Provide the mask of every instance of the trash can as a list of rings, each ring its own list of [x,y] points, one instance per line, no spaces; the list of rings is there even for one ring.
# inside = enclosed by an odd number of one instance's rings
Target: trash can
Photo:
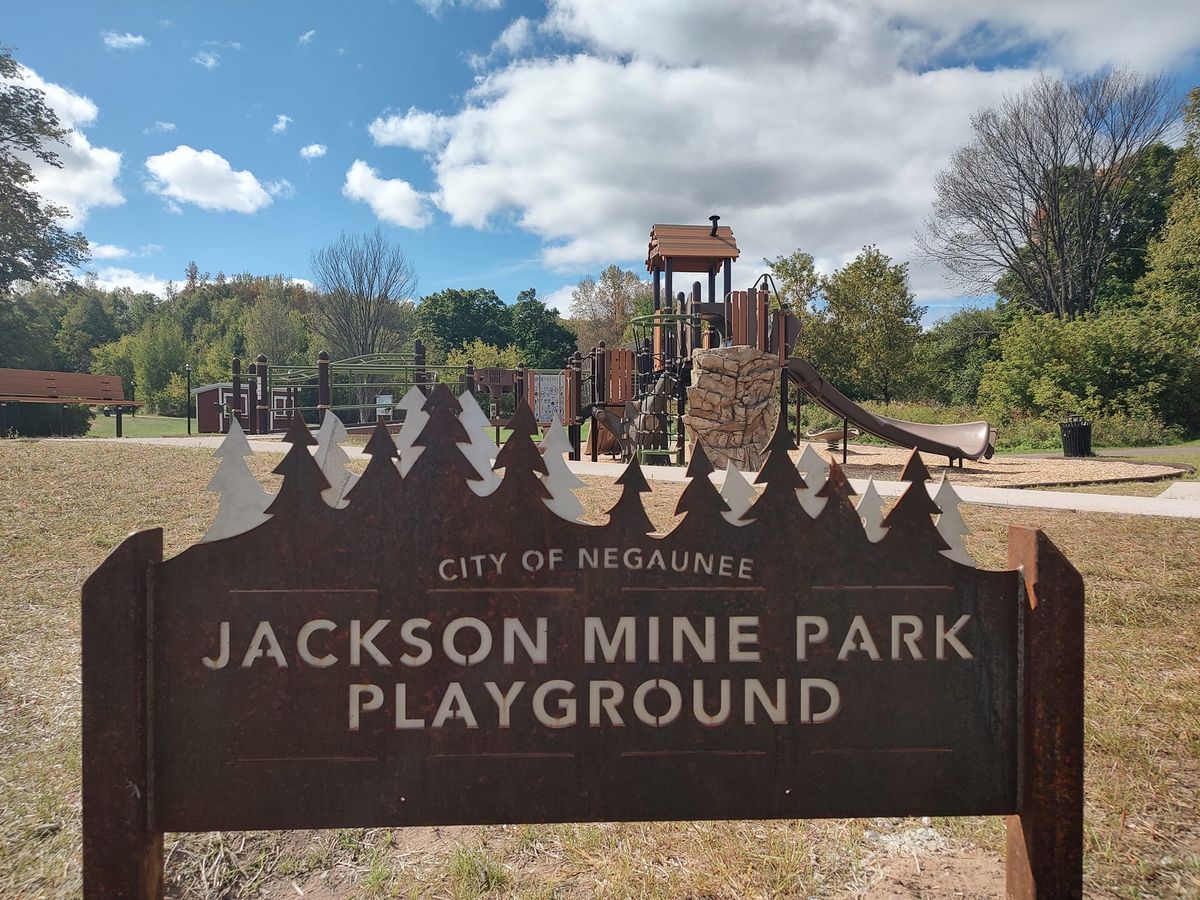
[[[1064,457],[1088,457],[1092,455],[1092,422],[1079,415],[1069,415],[1066,421],[1060,422]]]

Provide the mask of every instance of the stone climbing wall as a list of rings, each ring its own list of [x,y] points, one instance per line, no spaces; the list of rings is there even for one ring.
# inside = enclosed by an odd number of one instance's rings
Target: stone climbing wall
[[[765,447],[778,415],[780,366],[777,356],[743,345],[709,350],[694,350],[692,357],[692,383],[687,392],[687,410],[684,421],[690,441],[700,440],[716,468],[723,468],[730,459],[741,470],[756,470],[760,467]]]

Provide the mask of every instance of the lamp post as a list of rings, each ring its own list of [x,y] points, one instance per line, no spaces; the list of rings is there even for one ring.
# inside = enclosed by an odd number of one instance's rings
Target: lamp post
[[[189,364],[185,364],[185,369],[187,384],[186,406],[187,424],[187,433],[189,437],[192,433],[191,422],[191,376],[192,368]]]

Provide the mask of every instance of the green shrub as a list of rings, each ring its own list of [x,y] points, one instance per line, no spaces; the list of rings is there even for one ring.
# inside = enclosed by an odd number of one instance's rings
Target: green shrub
[[[1093,423],[1093,446],[1100,447],[1147,446],[1177,443],[1184,439],[1185,433],[1182,427],[1177,425],[1165,425],[1161,420],[1117,414],[1097,417]]]
[[[160,415],[178,417],[186,416],[187,402],[187,384],[184,376],[178,373],[171,373],[167,385],[153,397],[153,404],[155,409]]]
[[[1075,412],[1098,420],[1110,418],[1144,423],[1139,428],[1150,430],[1165,423],[1186,432],[1200,427],[1200,313],[1171,306],[1150,306],[1133,309],[1110,309],[1069,321],[1046,315],[1020,317],[1000,335],[1000,357],[985,364],[979,392],[980,406],[993,421],[1011,422],[1021,415],[1053,420]],[[1125,425],[1115,425],[1114,434],[1129,431]]]
[[[50,437],[63,435],[63,410],[59,404],[7,403],[0,415],[0,437]],[[66,436],[81,436],[87,434],[95,415],[95,410],[84,406],[69,406],[66,411]]]

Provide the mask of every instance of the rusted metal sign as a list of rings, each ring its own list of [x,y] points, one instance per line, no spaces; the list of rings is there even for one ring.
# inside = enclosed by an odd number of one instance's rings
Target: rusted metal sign
[[[523,822],[898,815],[1021,814],[1038,773],[1074,784],[1075,770],[1045,774],[1031,715],[1040,709],[1057,733],[1082,715],[1031,686],[1027,642],[1039,632],[1020,571],[986,572],[948,558],[917,457],[905,472],[913,483],[886,519],[879,543],[870,542],[836,464],[823,485],[807,485],[788,456],[787,428],[777,429],[755,503],[735,522],[712,482],[702,449],[696,452],[676,529],[655,536],[638,495],[649,489],[634,462],[620,479],[623,494],[603,527],[566,520],[552,509],[558,485],[533,441],[534,417],[522,404],[494,467],[504,476],[482,497],[455,399],[440,385],[429,398],[420,435],[397,443],[415,458],[402,479],[394,441],[382,428],[371,438],[369,466],[341,503],[329,504],[329,483],[310,453],[308,429],[294,422],[280,489],[257,528],[161,560],[161,533],[134,534],[90,579],[84,593],[85,869],[89,896],[154,896],[161,879],[161,831]],[[1082,604],[1076,575],[1041,537],[1016,559],[1058,579],[1052,604]],[[1063,849],[1047,864],[1044,846],[1034,846],[1025,865],[1079,880],[1070,830]],[[1067,663],[1046,658],[1070,694],[1082,651],[1080,635],[1062,631]],[[1046,895],[1049,875],[1029,876],[1030,894]]]

